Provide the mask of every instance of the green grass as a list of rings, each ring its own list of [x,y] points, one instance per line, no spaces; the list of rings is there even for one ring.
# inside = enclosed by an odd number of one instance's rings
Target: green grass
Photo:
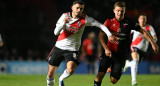
[[[0,86],[46,86],[46,75],[0,75]],[[65,85],[68,86],[93,86],[93,82],[96,75],[78,75],[74,74],[74,75],[66,79],[65,80]],[[160,75],[138,75],[137,78],[138,83],[139,81],[138,86],[159,86],[160,84]],[[114,85],[110,83],[109,75],[108,76],[107,74],[103,80],[102,86],[131,86],[131,76],[129,75],[122,75],[122,76],[118,83]],[[57,75],[55,76],[56,82],[55,86],[58,86],[58,76],[60,75]]]

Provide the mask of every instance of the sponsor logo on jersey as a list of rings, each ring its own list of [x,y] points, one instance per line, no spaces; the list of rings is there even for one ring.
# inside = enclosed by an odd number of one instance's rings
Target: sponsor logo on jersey
[[[48,59],[48,61],[51,59],[51,55]]]
[[[78,22],[78,26],[81,26],[82,23],[79,21]]]
[[[77,57],[76,53],[73,53],[74,60],[75,59],[77,59]]]

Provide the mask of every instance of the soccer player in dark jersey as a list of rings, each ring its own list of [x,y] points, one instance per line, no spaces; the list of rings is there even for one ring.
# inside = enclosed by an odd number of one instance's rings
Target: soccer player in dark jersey
[[[137,24],[133,22],[129,19],[124,16],[126,8],[125,3],[123,2],[117,2],[114,4],[114,8],[113,11],[115,15],[115,18],[109,19],[108,18],[104,24],[104,25],[108,27],[112,34],[113,34],[118,38],[119,44],[112,43],[108,41],[107,45],[105,42],[105,35],[103,31],[100,31],[99,35],[99,39],[101,44],[104,49],[104,51],[102,54],[98,73],[94,80],[94,86],[101,86],[101,84],[102,80],[105,75],[106,72],[109,67],[111,67],[110,79],[113,84],[116,84],[120,78],[122,74],[123,69],[125,64],[125,60],[127,56],[127,55],[130,51],[130,34],[131,30],[135,30],[141,32],[145,37],[151,44],[154,51],[157,53],[159,49],[158,46],[153,40],[150,35]]]

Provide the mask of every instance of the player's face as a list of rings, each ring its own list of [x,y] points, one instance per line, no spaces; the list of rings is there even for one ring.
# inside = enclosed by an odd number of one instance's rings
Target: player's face
[[[115,14],[116,19],[119,21],[121,21],[124,17],[125,11],[125,7],[114,6],[116,7],[113,9],[113,10]]]
[[[76,4],[72,6],[72,12],[74,16],[79,17],[82,15],[84,9],[84,5],[78,4]]]
[[[142,16],[139,16],[138,20],[139,24],[143,26],[144,25],[146,24],[147,20],[146,16],[140,15]]]

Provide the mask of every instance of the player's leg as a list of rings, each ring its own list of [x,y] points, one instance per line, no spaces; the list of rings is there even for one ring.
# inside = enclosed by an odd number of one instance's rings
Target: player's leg
[[[94,80],[94,86],[101,86],[101,84],[106,72],[98,72],[98,73]]]
[[[77,64],[75,62],[71,61],[67,62],[67,69],[65,69],[63,73],[59,78],[59,84],[60,86],[64,86],[64,84],[63,80],[68,77],[72,75],[74,72],[76,68]]]
[[[88,71],[88,74],[92,73],[91,72],[91,67],[90,63],[91,65],[90,60],[90,58],[87,54],[86,59],[86,63]]]
[[[68,52],[69,51],[65,52],[64,56],[67,62],[67,69],[65,69],[63,73],[59,78],[59,86],[64,86],[64,81],[63,80],[68,77],[72,75],[74,72],[77,66],[78,64],[79,66],[78,57],[78,52],[74,51],[76,52],[72,52],[70,51]]]
[[[138,66],[139,56],[138,52],[132,52],[131,55],[133,60],[131,62],[131,71],[132,81],[132,85],[136,85],[137,83],[136,79],[137,71]]]
[[[110,67],[111,63],[111,58],[105,55],[105,53],[102,53],[101,59],[99,67],[98,73],[94,80],[94,86],[101,86],[102,81],[105,75],[108,68]]]
[[[57,70],[61,62],[64,58],[62,55],[63,52],[64,51],[58,48],[54,47],[54,49],[52,49],[52,50],[48,57],[49,67],[48,73],[47,76],[47,86],[54,86],[55,81],[54,83],[55,80],[54,77]]]
[[[120,54],[115,53],[113,54],[112,55],[112,61],[111,70],[110,79],[112,84],[116,84],[120,78],[122,74],[123,69],[125,64],[125,61],[126,53],[118,53]]]
[[[132,57],[130,52],[127,56],[125,64],[123,71],[124,72],[126,72],[129,67],[131,67],[131,63]]]
[[[49,69],[47,77],[47,86],[53,86],[55,82],[55,81],[54,77],[57,69],[58,69],[58,66],[55,66],[49,65]]]

